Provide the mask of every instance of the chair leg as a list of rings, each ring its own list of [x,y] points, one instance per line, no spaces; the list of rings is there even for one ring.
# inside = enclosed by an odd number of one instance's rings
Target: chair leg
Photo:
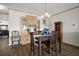
[[[12,42],[12,49],[13,47],[13,40]]]
[[[55,43],[55,54],[57,57],[57,43]]]
[[[44,47],[42,45],[42,55],[44,55]]]
[[[59,53],[61,53],[61,41],[59,41]]]
[[[57,55],[57,48],[55,48],[56,49],[55,52],[56,57]]]
[[[49,55],[52,56],[51,51],[52,53],[51,49],[51,45],[49,48]]]
[[[20,40],[18,40],[18,46],[21,46]]]
[[[18,47],[19,45],[19,40],[18,42]]]

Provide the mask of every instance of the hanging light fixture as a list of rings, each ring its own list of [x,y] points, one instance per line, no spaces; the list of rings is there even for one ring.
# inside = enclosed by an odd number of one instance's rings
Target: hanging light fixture
[[[49,13],[47,11],[44,15],[47,17],[50,17]]]
[[[46,18],[50,17],[50,16],[47,10],[47,4],[45,4],[45,11],[43,15],[41,15],[42,18]]]

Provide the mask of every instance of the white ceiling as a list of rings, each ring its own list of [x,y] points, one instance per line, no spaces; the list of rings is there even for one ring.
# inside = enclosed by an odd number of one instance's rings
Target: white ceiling
[[[37,15],[41,15],[42,14],[47,10],[50,15],[53,15],[58,13],[69,9],[74,7],[79,6],[79,4],[75,3],[0,3],[3,5],[9,8],[17,9],[18,10],[25,11],[25,12]],[[0,13],[7,13],[9,11],[2,11],[4,12],[0,11]],[[47,6],[47,7],[46,8],[46,6]]]

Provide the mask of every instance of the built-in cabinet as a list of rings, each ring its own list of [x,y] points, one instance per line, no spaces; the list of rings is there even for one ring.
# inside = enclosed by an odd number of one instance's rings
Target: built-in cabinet
[[[23,42],[25,43],[29,43],[30,41],[30,36],[28,32],[27,31],[27,30],[30,25],[33,26],[38,27],[37,17],[35,16],[28,15],[26,16],[21,18],[21,37]]]
[[[37,25],[37,17],[35,16],[31,16],[27,15],[25,18],[26,21],[28,26],[31,25]]]

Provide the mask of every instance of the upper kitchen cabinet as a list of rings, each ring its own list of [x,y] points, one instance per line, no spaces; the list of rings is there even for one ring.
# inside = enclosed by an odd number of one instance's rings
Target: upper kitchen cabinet
[[[28,27],[30,25],[37,25],[37,17],[35,16],[27,15],[25,18],[25,19],[27,22]]]

